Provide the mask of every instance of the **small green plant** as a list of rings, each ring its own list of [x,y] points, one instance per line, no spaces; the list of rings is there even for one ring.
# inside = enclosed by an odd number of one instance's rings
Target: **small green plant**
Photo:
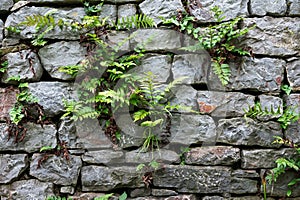
[[[188,147],[183,148],[182,146],[181,151],[180,155],[179,153],[180,159],[180,165],[185,165],[185,154],[189,152],[191,149]]]
[[[49,196],[51,197],[47,197],[46,200],[74,200],[71,198],[64,197],[54,196]]]
[[[0,64],[0,73],[4,73],[7,69],[8,65],[8,61],[6,60],[4,61]]]
[[[93,200],[109,200],[109,198],[113,196],[113,193],[109,194],[107,194],[100,197],[97,197]],[[125,192],[117,198],[120,200],[126,200],[127,198],[127,193]]]
[[[284,91],[287,95],[291,95],[290,94],[292,90],[293,89],[289,86],[285,84],[281,86],[281,90]]]
[[[294,109],[291,107],[287,107],[283,112],[283,113],[279,119],[278,118],[278,122],[282,125],[280,126],[284,129],[287,129],[289,125],[299,120],[300,116],[300,113],[296,113],[295,111],[295,107]]]
[[[118,30],[123,29],[127,29],[129,30],[135,28],[139,29],[140,28],[156,27],[156,25],[153,19],[145,15],[141,14],[136,14],[136,15],[119,18],[117,21],[117,23],[114,23],[112,27],[116,28]]]
[[[89,16],[97,15],[97,14],[101,12],[103,4],[103,1],[95,5],[90,5],[90,2],[86,1],[83,2],[84,6],[85,13]]]
[[[152,160],[151,162],[146,165],[147,164],[142,163],[137,166],[136,171],[141,173],[142,175],[142,179],[147,188],[152,184],[153,176],[153,172],[157,171],[159,168],[161,164],[156,161],[157,160]]]

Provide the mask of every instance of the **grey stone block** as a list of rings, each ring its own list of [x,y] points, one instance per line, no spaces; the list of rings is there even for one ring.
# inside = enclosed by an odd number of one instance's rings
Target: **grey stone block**
[[[1,101],[0,110],[0,119],[1,121],[5,121],[5,119],[10,118],[9,113],[12,107],[15,105],[16,101],[16,97],[19,91],[18,89],[8,88],[0,88],[0,103]]]
[[[287,10],[287,4],[285,0],[276,0],[278,1],[268,0],[263,1],[257,0],[252,0],[250,4],[251,5],[250,9],[253,15],[264,16],[268,14],[271,15],[281,16],[285,14]]]
[[[283,109],[283,101],[281,98],[268,95],[259,95],[259,100],[262,110],[266,110],[269,112],[271,112],[273,108],[274,113],[275,112],[280,111],[278,114],[260,115],[257,118],[260,120],[266,121],[267,120],[278,118],[282,115]]]
[[[0,6],[0,14],[6,13],[9,12],[10,8],[13,7],[14,3],[14,1],[12,0],[2,0]]]
[[[294,91],[300,91],[300,75],[299,77],[300,71],[300,60],[298,59],[292,62],[287,63],[286,69],[287,71],[287,76],[289,83],[293,90]]]
[[[107,149],[107,150],[89,151],[85,153],[82,157],[82,160],[87,163],[92,164],[100,164],[109,165],[113,165],[117,163],[123,163],[125,162],[124,157],[124,152],[122,151],[118,151]]]
[[[131,163],[138,163],[136,164],[143,163],[149,163],[153,160],[158,160],[161,162],[165,164],[168,163],[173,163],[178,162],[180,158],[178,154],[176,152],[164,149],[159,149],[161,150],[151,150],[148,152],[144,152],[134,151],[126,152],[125,157],[126,162]]]
[[[114,24],[116,23],[117,15],[117,6],[115,5],[108,4],[104,4],[102,7],[101,12],[99,16],[101,18],[106,18],[107,16],[107,22],[111,23],[109,24]]]
[[[2,20],[0,20],[0,43],[2,43],[3,37],[4,24]]]
[[[118,19],[120,19],[124,17],[127,17],[135,15],[137,13],[137,9],[135,4],[123,4],[125,5],[120,5],[118,8]]]
[[[289,11],[290,9],[289,14],[289,15],[294,16],[299,16],[300,14],[300,0],[288,0],[288,4],[290,4]]]

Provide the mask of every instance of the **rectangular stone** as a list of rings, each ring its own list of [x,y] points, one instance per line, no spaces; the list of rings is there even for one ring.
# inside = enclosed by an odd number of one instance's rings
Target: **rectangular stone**
[[[0,120],[3,121],[7,118],[8,119],[10,119],[9,113],[11,109],[12,107],[13,109],[15,102],[16,104],[17,93],[18,95],[18,90],[11,87],[7,88],[0,88],[0,103],[1,101],[0,108]]]

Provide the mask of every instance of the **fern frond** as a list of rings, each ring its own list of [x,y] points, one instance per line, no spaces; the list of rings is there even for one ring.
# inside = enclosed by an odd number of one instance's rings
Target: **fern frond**
[[[132,16],[123,17],[117,20],[117,23],[114,23],[113,26],[114,27],[118,30],[123,29],[142,28],[156,27],[156,24],[152,18],[146,15],[140,14],[141,15],[137,14]]]
[[[223,86],[226,86],[228,84],[231,73],[231,72],[230,68],[228,64],[221,64],[217,61],[213,61],[212,65],[213,67],[213,72],[217,75]]]

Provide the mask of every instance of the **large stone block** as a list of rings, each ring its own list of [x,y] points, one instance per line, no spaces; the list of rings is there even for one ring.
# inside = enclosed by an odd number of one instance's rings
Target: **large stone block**
[[[49,146],[54,148],[57,144],[56,135],[56,129],[54,125],[43,125],[43,126],[31,123],[28,123],[23,126],[28,130],[24,139],[24,140],[18,143],[15,143],[14,138],[10,138],[10,140],[8,140],[8,134],[6,131],[7,127],[8,126],[4,124],[0,124],[0,151],[25,151],[29,153],[35,152],[40,150],[43,146]]]
[[[184,9],[182,2],[179,0],[158,0],[154,1],[150,0],[146,0],[139,4],[139,6],[143,14],[145,14],[153,18],[154,20],[157,24],[161,22],[162,20],[159,18],[162,17],[167,19],[177,14],[178,9],[179,10],[183,11]]]
[[[222,146],[202,146],[204,147],[194,148],[190,150],[190,151],[185,154],[185,162],[186,164],[197,165],[232,165],[240,160],[240,150],[237,148]]]
[[[68,100],[72,99],[72,92],[71,85],[68,83],[56,82],[38,82],[36,83],[30,83],[28,84],[28,88],[31,94],[38,99],[38,102],[43,108],[47,117],[51,117],[56,116],[63,113],[64,111],[64,105],[63,100]]]
[[[245,114],[244,109],[248,109],[249,105],[250,107],[254,106],[254,103],[255,97],[250,95],[246,95],[242,93],[233,92],[229,92],[225,93],[225,92],[202,91],[198,91],[197,95],[197,99],[199,106],[199,111],[202,113],[209,114],[214,117],[231,117],[242,116]]]
[[[281,114],[283,111],[283,101],[281,98],[268,95],[260,95],[258,96],[259,100],[262,110],[266,110],[269,112],[271,112],[273,109],[273,112],[281,111],[279,113],[275,114],[262,115],[258,115],[257,118],[260,120],[268,120],[278,118],[283,114]]]
[[[125,161],[129,163],[138,163],[136,164],[143,163],[149,163],[153,160],[158,160],[164,164],[168,164],[178,162],[180,159],[180,157],[176,152],[164,149],[162,149],[155,151],[155,150],[147,152],[142,152],[136,151],[126,152],[125,157]]]
[[[9,185],[0,185],[0,193],[1,199],[6,200],[10,199],[13,200],[21,200],[19,199],[26,200],[44,200],[48,197],[50,196],[54,196],[53,188],[53,184],[51,183],[42,182],[35,179],[28,179],[30,180],[25,180],[17,181]]]
[[[7,154],[0,154],[0,184],[6,184],[14,180],[19,177],[22,172],[26,169],[28,165],[27,160],[28,162],[28,158],[26,154],[17,154],[13,155]]]
[[[127,17],[135,15],[137,13],[137,9],[135,4],[123,4],[125,5],[120,5],[118,8],[118,19],[121,19],[123,17]]]
[[[281,146],[278,144],[273,144],[274,136],[278,136],[282,137],[282,130],[279,123],[270,121],[270,122],[261,123],[252,119],[248,118],[247,119],[241,118],[235,118],[231,119],[223,119],[219,120],[219,124],[217,128],[217,136],[218,134],[217,142],[228,144],[237,145],[255,146],[270,147],[276,147]]]
[[[73,78],[72,76],[65,73],[59,71],[59,68],[65,66],[71,66],[79,64],[80,62],[81,61],[85,59],[86,51],[87,50],[78,43],[80,42],[74,41],[69,42],[63,41],[61,42],[57,42],[46,46],[40,49],[38,54],[39,54],[43,66],[50,76],[53,78],[64,80],[69,80]]]
[[[37,54],[29,50],[21,50],[23,51],[13,53],[9,53],[5,56],[8,63],[7,69],[4,73],[1,79],[2,83],[7,83],[11,84],[16,82],[14,81],[8,81],[7,79],[14,77],[20,77],[20,82],[24,82],[39,81],[42,76],[43,72],[43,69]]]
[[[70,159],[68,160],[62,156],[58,156],[54,155],[54,154],[47,159],[39,165],[41,159],[43,159],[44,154],[34,154],[30,165],[30,175],[37,178],[38,179],[45,182],[51,182],[60,185],[69,185],[76,186],[80,171],[82,164],[80,157],[72,155],[70,155]]]
[[[9,118],[10,118],[9,113],[11,109],[14,105],[16,102],[16,95],[17,95],[19,91],[16,89],[12,88],[8,87],[10,88],[0,88],[0,103],[1,101],[0,108],[0,120],[3,121]]]
[[[278,1],[268,0],[263,1],[257,0],[252,0],[250,4],[250,8],[251,12],[252,15],[263,16],[268,15],[266,14],[272,15],[281,16],[286,14],[287,8],[287,2],[284,0],[276,0]]]
[[[109,168],[101,166],[84,166],[81,171],[82,191],[109,191],[115,189],[127,187],[125,188],[134,188],[143,187],[144,185],[141,179],[139,171],[137,172],[135,167],[125,167],[127,166],[119,167]]]
[[[26,0],[33,3],[44,5],[42,4],[56,4],[60,5],[67,4],[75,4],[82,3],[82,1],[80,0]]]
[[[107,166],[111,164],[112,165],[118,163],[124,163],[124,152],[122,151],[117,151],[110,149],[104,149],[106,150],[89,151],[85,153],[82,157],[82,160],[87,163],[92,164],[100,164],[107,165]]]
[[[288,4],[290,4],[289,9],[289,15],[294,16],[299,16],[300,14],[300,0],[288,0]]]
[[[288,81],[290,85],[294,91],[300,91],[300,61],[298,58],[297,60],[287,63],[286,69],[287,71],[287,75]]]
[[[9,12],[10,8],[13,7],[14,3],[14,1],[12,0],[2,0],[1,4],[0,5],[0,14],[6,13]]]
[[[275,56],[283,56],[300,55],[299,51],[300,45],[300,36],[299,38],[300,30],[299,32],[300,21],[298,17],[293,18],[283,17],[279,18],[275,18],[267,16],[262,18],[249,18],[244,20],[245,25],[249,27],[255,24],[256,26],[254,29],[250,30],[246,37],[246,40],[242,43],[244,43],[252,48],[253,53],[262,55]]]
[[[285,132],[285,137],[289,140],[296,144],[300,144],[300,122],[299,120],[289,125]]]
[[[107,18],[107,22],[113,25],[114,24],[116,23],[117,15],[117,7],[116,5],[104,4],[101,9],[101,11],[99,17],[102,18]]]
[[[192,112],[184,108],[187,107],[191,108],[194,111],[198,111],[199,109],[197,102],[197,90],[195,90],[192,86],[188,85],[178,85],[170,91],[174,94],[174,98],[170,100],[171,105],[179,105],[184,107],[177,110],[182,113],[190,112]]]

